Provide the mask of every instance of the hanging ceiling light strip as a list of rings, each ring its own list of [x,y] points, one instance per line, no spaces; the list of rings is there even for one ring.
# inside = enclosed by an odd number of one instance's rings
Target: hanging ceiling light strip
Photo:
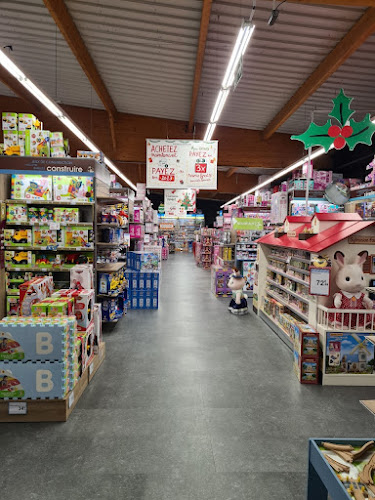
[[[0,49],[0,65],[2,66],[26,88],[33,96],[65,125],[76,137],[88,147],[90,151],[99,152],[99,149],[89,138],[70,118],[66,116],[64,110],[56,103],[52,100],[24,74],[20,68],[2,51]],[[136,186],[116,167],[110,159],[104,156],[104,161],[106,165],[134,190],[136,190]]]
[[[240,60],[244,54],[248,45],[255,28],[255,25],[249,20],[244,20],[238,34],[229,62],[227,66],[225,74],[211,117],[210,122],[207,127],[204,140],[209,140],[211,139],[216,126],[234,81]]]

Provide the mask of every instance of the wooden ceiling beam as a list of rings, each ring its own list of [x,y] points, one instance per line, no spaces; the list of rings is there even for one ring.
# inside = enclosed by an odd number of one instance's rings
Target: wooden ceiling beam
[[[64,0],[43,0],[46,7],[49,11],[58,28],[65,39],[74,55],[90,82],[95,91],[102,102],[109,116],[112,141],[113,149],[116,150],[116,138],[114,132],[114,122],[117,116],[117,109],[101,76],[72,17],[66,5]]]
[[[319,89],[324,82],[360,47],[367,38],[375,32],[375,7],[366,10],[362,16],[329,54],[325,58],[289,100],[271,121],[263,131],[263,139],[269,139],[315,91]]]
[[[364,7],[375,7],[375,0],[287,0],[289,4],[290,3],[313,5],[336,6]],[[268,1],[274,1],[270,0]]]
[[[225,177],[229,178],[230,177],[239,170],[239,167],[233,167],[231,168],[226,172]]]
[[[200,84],[202,70],[209,24],[212,2],[212,0],[203,0],[200,29],[197,52],[194,78],[191,102],[189,120],[188,129],[189,133],[193,131],[194,120]]]

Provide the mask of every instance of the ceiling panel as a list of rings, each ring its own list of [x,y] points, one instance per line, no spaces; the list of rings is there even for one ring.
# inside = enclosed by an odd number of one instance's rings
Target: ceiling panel
[[[312,72],[323,58],[328,54],[364,12],[363,8],[351,8],[304,5],[285,3],[280,7],[280,15],[275,25],[271,27],[267,24],[273,2],[258,0],[253,21],[256,26],[255,31],[244,58],[242,78],[235,91],[230,94],[220,120],[220,125],[257,129],[264,129],[268,123]],[[212,9],[196,117],[197,121],[208,123],[215,101],[242,19],[249,16],[251,1],[243,2],[236,0],[214,0]],[[308,112],[305,106],[282,130],[286,132],[294,132],[304,126]]]

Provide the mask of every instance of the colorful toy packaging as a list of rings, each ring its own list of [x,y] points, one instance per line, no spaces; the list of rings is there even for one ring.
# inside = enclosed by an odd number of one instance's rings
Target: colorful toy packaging
[[[64,147],[51,147],[50,153],[51,155],[51,157],[57,157],[61,158],[66,157],[66,155]]]
[[[33,246],[42,246],[40,247],[49,246],[57,246],[60,242],[58,238],[58,230],[52,230],[47,226],[39,226],[33,229]]]
[[[48,399],[63,399],[69,391],[70,387],[68,362],[43,361],[25,362],[2,361],[0,364],[0,399]]]
[[[17,130],[18,122],[18,114],[13,112],[2,112],[2,130],[5,131],[15,131]]]
[[[40,317],[49,316],[71,316],[74,312],[74,297],[49,297],[46,299],[44,299],[40,302],[36,303],[31,306],[32,314],[34,316]]]
[[[27,205],[21,204],[8,204],[7,206],[7,210],[6,219],[8,223],[18,222],[21,223],[27,223],[28,221],[28,215]]]
[[[71,289],[75,289],[79,290],[86,289],[94,289],[94,281],[93,266],[90,264],[78,264],[71,268],[70,273],[70,285]]]
[[[25,131],[18,131],[18,144],[20,148],[20,154],[21,156],[25,156]]]
[[[158,271],[160,268],[160,260],[158,254],[156,253],[138,251],[136,252],[132,251],[127,253],[127,267],[134,270],[143,272],[148,271]]]
[[[73,297],[75,302],[74,303],[74,313],[76,317],[77,321],[77,331],[86,331],[91,324],[93,320],[93,316],[94,298],[95,294],[94,290],[81,290],[63,289],[54,293],[52,297]]]
[[[5,246],[32,246],[32,234],[30,229],[4,229],[4,242]]]
[[[53,183],[54,200],[58,201],[71,200],[83,202],[85,201],[90,202],[94,202],[93,184],[93,180],[91,177],[65,176],[54,176]]]
[[[303,323],[295,322],[294,325],[293,337],[294,341],[294,370],[301,384],[319,384],[320,349],[319,342],[319,334],[309,325]]]
[[[66,223],[78,223],[79,221],[79,209],[77,208],[59,207],[55,207],[53,212],[54,220],[55,222],[59,222],[63,224]]]
[[[102,304],[100,303],[95,303],[94,306],[94,352],[96,355],[99,351],[100,344],[102,341],[102,323],[103,319],[102,314]]]
[[[50,157],[50,131],[46,130],[25,130],[25,156],[44,157]]]
[[[88,229],[77,226],[70,226],[63,231],[64,235],[64,246],[74,248],[94,248],[94,233],[92,229]]]
[[[7,315],[10,316],[19,316],[20,314],[20,301],[19,296],[7,296],[6,299],[6,305]]]
[[[23,113],[19,113],[18,116],[18,131],[34,130],[37,119],[35,115],[31,114]]]
[[[4,131],[3,135],[4,145],[4,149],[11,148],[19,145],[19,138],[18,131],[14,130],[10,130],[8,131]]]
[[[325,374],[373,374],[374,366],[374,345],[366,339],[368,334],[359,333],[333,332],[326,332],[326,357],[324,365]]]
[[[64,143],[63,132],[50,132],[50,142],[51,148],[55,148],[59,147],[64,148]]]
[[[74,316],[68,317],[50,318],[30,317],[26,318],[6,317],[1,320],[0,325],[0,360],[48,361],[62,361],[66,360],[69,353],[74,344],[76,321]]]
[[[77,157],[80,158],[89,158],[94,159],[98,161],[101,161],[101,154],[100,152],[86,151],[81,150],[77,150]]]
[[[88,366],[92,360],[94,356],[94,323],[91,323],[88,327],[86,331],[82,333],[79,337],[80,343],[80,349],[81,353],[80,358],[82,369],[83,372]]]
[[[36,277],[29,281],[24,283],[19,286],[20,292],[20,312],[21,316],[30,316],[32,312],[32,305],[48,297],[53,293],[53,289],[54,285],[52,276],[47,276],[43,277]]]
[[[32,267],[34,263],[34,254],[30,251],[19,251],[21,252],[6,250],[4,253],[5,265],[10,268],[17,268],[21,266],[24,267]]]
[[[52,200],[52,176],[34,175],[12,174],[11,185],[11,199],[19,199]]]

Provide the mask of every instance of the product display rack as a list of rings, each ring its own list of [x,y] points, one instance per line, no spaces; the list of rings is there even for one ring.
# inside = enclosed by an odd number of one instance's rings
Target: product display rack
[[[92,360],[82,374],[74,388],[68,393],[64,399],[14,400],[0,400],[0,423],[11,422],[63,422],[67,421],[74,408],[90,382],[105,359],[106,349],[106,344],[102,342]]]
[[[96,228],[97,240],[96,244],[98,248],[96,270],[97,268],[97,299],[102,304],[103,324],[116,324],[126,312],[127,288],[127,284],[124,276],[126,265],[126,253],[130,240],[125,238],[129,230],[129,198],[122,192],[119,194],[110,192],[106,194],[102,192],[97,198],[97,219]]]

